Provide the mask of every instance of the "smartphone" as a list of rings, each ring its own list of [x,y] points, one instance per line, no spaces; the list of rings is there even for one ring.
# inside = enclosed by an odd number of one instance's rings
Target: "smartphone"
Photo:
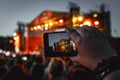
[[[76,56],[77,54],[77,49],[75,43],[73,42],[65,31],[62,31],[58,32],[53,32],[45,33],[43,37],[44,41],[44,53],[46,57],[58,57],[61,56],[59,57],[66,56],[70,56],[68,57],[72,56]]]

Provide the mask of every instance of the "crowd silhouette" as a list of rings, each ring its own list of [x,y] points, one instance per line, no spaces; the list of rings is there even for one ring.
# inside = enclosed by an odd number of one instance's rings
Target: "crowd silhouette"
[[[91,75],[92,77],[91,72],[93,75],[93,72],[88,69],[84,67],[80,64],[76,63],[73,63],[69,57],[59,57],[45,58],[45,60],[42,59],[44,58],[39,55],[18,55],[15,57],[9,56],[3,55],[5,54],[0,54],[0,80],[76,80],[81,79],[86,80],[90,80],[92,79]],[[25,60],[21,59],[24,57],[28,58]]]

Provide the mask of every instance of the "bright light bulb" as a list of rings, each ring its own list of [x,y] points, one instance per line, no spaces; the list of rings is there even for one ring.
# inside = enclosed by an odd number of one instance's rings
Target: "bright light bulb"
[[[61,19],[60,18],[59,23],[63,23],[63,19]]]
[[[95,25],[99,25],[99,21],[95,21],[94,23]]]

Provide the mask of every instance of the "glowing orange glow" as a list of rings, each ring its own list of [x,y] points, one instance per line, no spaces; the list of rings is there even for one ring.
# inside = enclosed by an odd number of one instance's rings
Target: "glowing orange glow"
[[[86,25],[91,26],[91,24],[92,26],[91,21],[87,20],[86,21],[85,20],[83,24]]]
[[[64,51],[66,48],[64,45],[61,45],[61,49]]]
[[[43,29],[43,27],[39,25],[38,24],[37,29],[38,29],[42,31]]]
[[[41,25],[41,28],[44,28],[45,25]]]
[[[63,19],[61,19],[60,18],[59,23],[63,23]]]
[[[78,21],[78,18],[77,17],[73,17],[72,20],[73,24],[74,23]]]
[[[45,27],[48,27],[48,24],[45,24]]]
[[[83,17],[81,16],[79,16],[78,19],[79,21],[83,21]]]
[[[14,36],[14,40],[15,42],[14,43],[15,47],[15,51],[18,52],[20,51],[20,39],[19,35],[15,35],[17,36]]]
[[[83,25],[93,26],[94,24],[94,23],[93,19],[89,18],[86,18],[83,23]]]
[[[96,13],[92,15],[94,16],[92,17],[98,17],[98,14]]]
[[[45,25],[44,29],[47,30],[48,30],[48,24],[45,24]]]
[[[48,24],[51,26],[53,26],[53,23],[51,22]]]
[[[58,22],[56,21],[53,23],[56,25],[58,25]]]
[[[29,39],[28,41],[28,34],[26,37],[26,41],[25,52],[28,53],[28,43]]]
[[[36,27],[35,25],[34,30],[37,30],[37,26]]]
[[[94,23],[95,25],[99,25],[99,21],[95,21]]]
[[[35,28],[30,28],[31,31],[35,30],[33,29]]]
[[[42,27],[39,25],[38,24],[37,29],[40,29]]]

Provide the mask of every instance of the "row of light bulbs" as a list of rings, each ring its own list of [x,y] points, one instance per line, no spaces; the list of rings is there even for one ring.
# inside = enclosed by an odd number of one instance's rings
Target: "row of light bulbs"
[[[97,26],[101,23],[97,20],[95,20],[92,25],[92,22],[90,20],[86,20],[85,21],[84,16],[78,16],[80,15],[76,16],[73,16],[72,20],[73,26],[81,26],[85,25],[92,26],[93,25]],[[35,27],[30,27],[31,32],[32,31],[39,30],[44,31],[42,30],[47,30],[51,28],[56,25],[60,25],[64,23],[64,20],[63,19],[59,19],[59,20],[54,22],[52,21],[48,23],[41,25],[33,26]],[[94,18],[99,16],[97,15],[99,14],[94,13],[96,14],[93,14],[93,16]],[[83,22],[79,24],[77,24],[75,23],[78,22]]]
[[[41,25],[38,25],[30,28],[31,31],[37,30],[41,30],[41,31],[50,29],[51,28],[55,25],[59,25],[58,24],[60,25],[64,23],[64,20],[63,19],[59,19],[59,21],[51,22]]]

